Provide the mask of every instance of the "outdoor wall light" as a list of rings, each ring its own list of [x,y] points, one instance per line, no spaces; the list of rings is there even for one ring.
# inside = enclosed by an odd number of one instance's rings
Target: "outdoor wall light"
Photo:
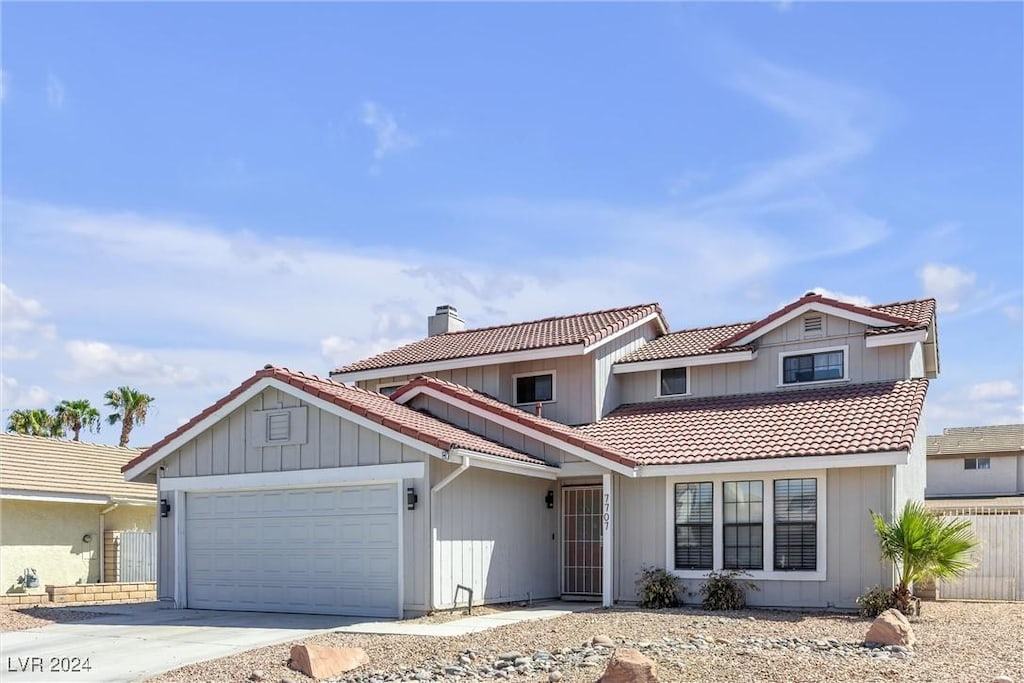
[[[414,510],[418,501],[418,497],[416,493],[414,488],[410,487],[406,489],[406,502],[408,510]]]
[[[87,533],[85,534],[84,534],[82,538],[82,542],[87,544],[92,542],[93,538],[91,534]]]
[[[546,507],[549,509],[553,509],[554,505],[554,493],[552,490],[548,490],[545,499]]]
[[[171,506],[168,499],[164,498],[160,500],[160,504],[159,508],[161,517],[164,518],[168,517],[171,509]]]

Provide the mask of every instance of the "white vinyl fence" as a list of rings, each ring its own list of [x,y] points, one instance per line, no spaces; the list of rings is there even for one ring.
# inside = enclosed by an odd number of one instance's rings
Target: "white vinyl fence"
[[[155,532],[131,531],[122,531],[119,536],[120,551],[119,556],[119,573],[118,580],[123,583],[130,583],[151,582],[156,580],[157,545]]]
[[[942,580],[938,586],[939,599],[1024,601],[1024,508],[974,507],[934,509],[932,514],[969,520],[979,545],[974,554],[975,567],[964,575],[954,580]]]

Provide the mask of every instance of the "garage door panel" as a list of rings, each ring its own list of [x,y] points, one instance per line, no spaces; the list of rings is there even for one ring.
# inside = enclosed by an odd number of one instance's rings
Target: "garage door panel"
[[[186,533],[188,607],[199,608],[390,616],[396,614],[398,589],[398,497],[394,484],[300,490],[227,492],[212,494],[188,494]]]

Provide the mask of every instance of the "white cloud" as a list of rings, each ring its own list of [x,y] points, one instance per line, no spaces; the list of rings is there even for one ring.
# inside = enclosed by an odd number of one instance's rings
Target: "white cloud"
[[[23,409],[48,408],[53,405],[53,397],[48,391],[36,384],[23,389],[15,378],[0,374],[0,404],[5,412],[12,410]]]
[[[418,143],[416,139],[408,133],[400,128],[394,115],[380,104],[373,101],[365,101],[362,106],[361,122],[372,131],[375,137],[374,158],[379,161],[386,156],[414,148]]]
[[[1012,323],[1020,323],[1024,318],[1024,308],[1017,305],[1009,305],[1002,308],[1002,311],[1006,318]]]
[[[871,302],[868,297],[860,295],[853,295],[841,292],[829,290],[822,287],[814,287],[811,291],[827,298],[835,299],[839,301],[852,304],[863,307],[867,307],[871,306]]]
[[[115,347],[103,342],[72,340],[64,345],[73,367],[68,373],[69,377],[78,380],[103,377],[118,382],[127,381],[179,386],[194,386],[202,380],[202,374],[197,368],[162,362],[152,354],[141,350],[124,347]]]
[[[1020,390],[1014,382],[1006,380],[993,381],[978,383],[971,386],[968,391],[968,398],[973,401],[989,401],[1003,399],[1014,398],[1020,395]]]
[[[357,344],[354,340],[337,336],[331,336],[320,340],[320,351],[322,356],[333,366],[339,366],[355,359],[353,352],[357,348]]]
[[[36,349],[27,349],[11,344],[3,344],[0,348],[0,358],[7,361],[18,360],[29,360],[37,358],[40,352]]]
[[[975,286],[976,274],[952,265],[930,264],[924,266],[918,273],[926,296],[933,297],[937,300],[937,307],[940,312],[952,313],[960,309],[961,305],[971,294]]]
[[[47,100],[51,108],[60,109],[63,107],[65,99],[65,87],[61,80],[53,74],[48,74],[46,88]]]

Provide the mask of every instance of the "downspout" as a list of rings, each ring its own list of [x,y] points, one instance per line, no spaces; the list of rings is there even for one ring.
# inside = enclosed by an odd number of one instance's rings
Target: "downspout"
[[[430,609],[436,609],[434,586],[437,580],[438,568],[435,562],[437,556],[435,550],[437,539],[437,528],[435,523],[436,509],[435,495],[459,476],[469,469],[471,465],[471,459],[463,453],[462,462],[458,468],[445,477],[430,489],[429,523],[431,532],[431,561],[432,565],[429,604]]]
[[[109,507],[101,511],[99,515],[99,544],[100,549],[99,568],[99,583],[105,583],[105,515],[117,508],[121,504],[115,502]]]

